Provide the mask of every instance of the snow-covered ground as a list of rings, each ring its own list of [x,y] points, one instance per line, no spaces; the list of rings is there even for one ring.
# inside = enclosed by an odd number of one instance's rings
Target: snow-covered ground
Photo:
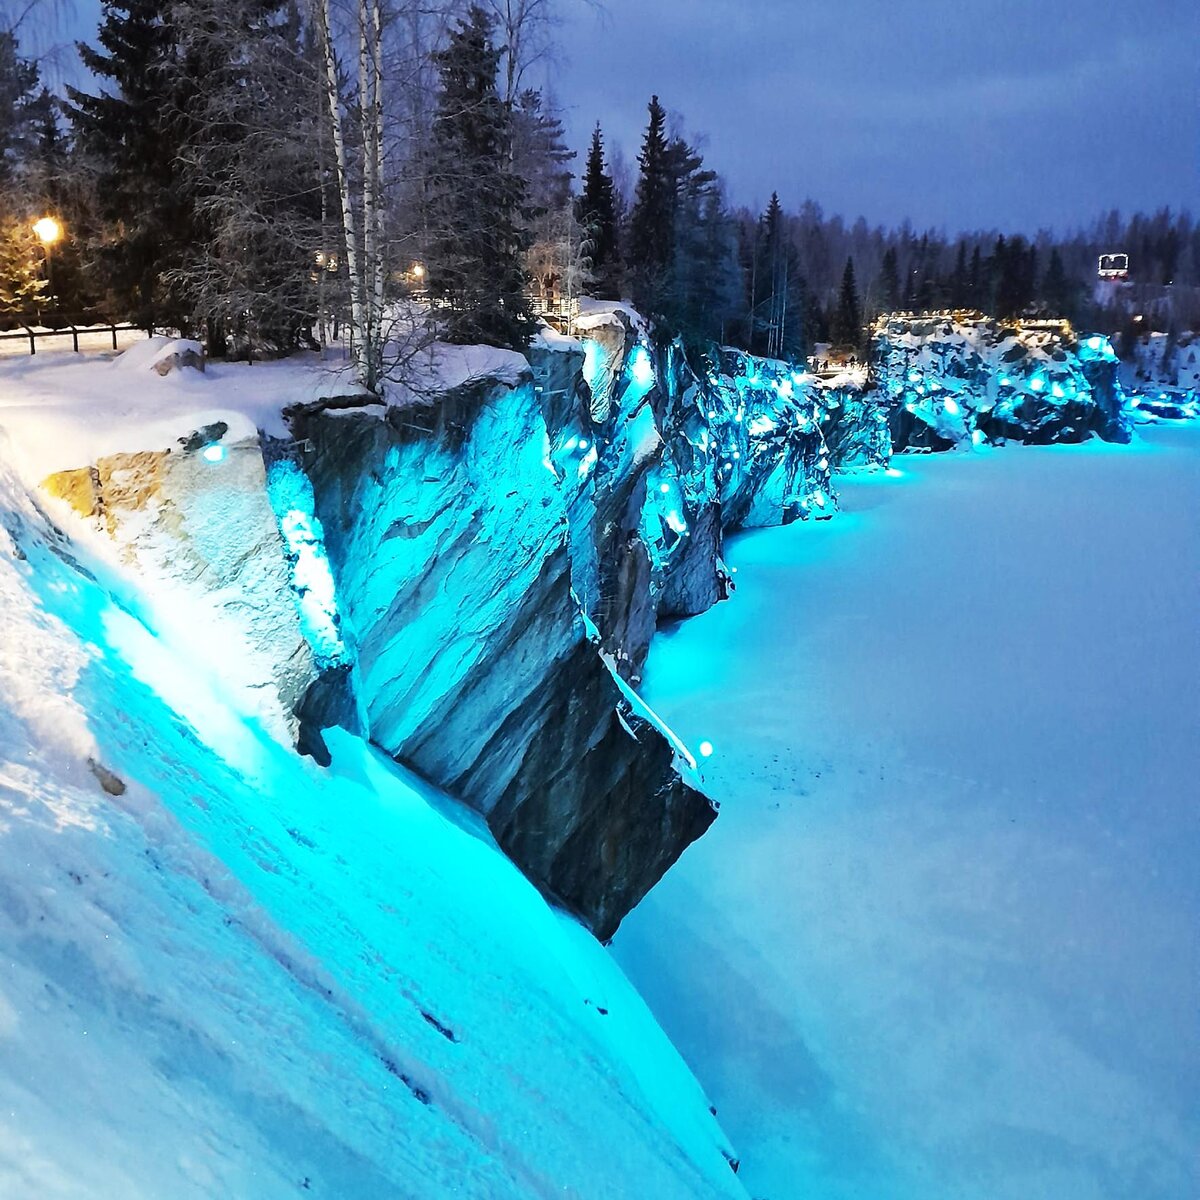
[[[743,1158],[741,1175],[752,1197],[795,1200],[1194,1200],[1200,1189],[1200,427],[1144,429],[1135,444],[1016,449],[897,460],[904,476],[842,481],[844,514],[835,521],[746,534],[728,548],[739,586],[734,599],[656,639],[646,675],[646,697],[689,743],[714,742],[705,773],[722,815],[622,926],[614,950],[706,1087]]]
[[[51,527],[29,490],[44,471],[139,437],[159,445],[211,409],[243,420],[296,392],[292,367],[225,367],[202,377],[159,378],[96,361],[11,362],[0,367],[0,1197],[22,1200],[271,1200],[310,1196],[336,1200],[705,1197],[744,1196],[726,1160],[729,1148],[701,1090],[608,953],[577,923],[552,909],[498,849],[482,823],[344,732],[332,733],[333,767],[325,771],[274,739],[224,687],[236,648],[211,623],[195,622],[186,655],[139,617],[152,582],[91,552],[80,521],[62,504],[53,511],[75,541]]]

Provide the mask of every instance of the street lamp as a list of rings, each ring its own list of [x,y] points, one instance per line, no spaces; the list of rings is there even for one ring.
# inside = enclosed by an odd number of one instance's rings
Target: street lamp
[[[53,306],[57,308],[53,279],[53,246],[63,237],[63,226],[57,219],[52,216],[47,215],[34,222],[32,226],[34,233],[41,243],[44,249],[46,260],[47,281],[50,292],[50,298]]]
[[[61,239],[63,232],[63,227],[57,219],[51,216],[45,216],[33,223],[33,231],[44,246],[49,247]]]

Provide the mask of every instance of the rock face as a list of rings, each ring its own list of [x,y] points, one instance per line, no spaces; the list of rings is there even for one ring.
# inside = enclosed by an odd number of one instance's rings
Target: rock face
[[[321,671],[302,629],[284,540],[269,498],[262,450],[256,436],[229,440],[224,423],[187,434],[172,448],[101,456],[94,465],[49,476],[43,486],[102,527],[118,545],[122,558],[140,573],[159,580],[175,611],[149,615],[151,627],[178,620],[182,637],[188,606],[203,617],[208,642],[202,653],[221,656],[228,664],[228,676],[254,696],[259,718],[288,741],[300,734],[300,706]]]
[[[681,777],[687,754],[648,718],[616,676],[604,640],[575,595],[573,563],[589,557],[573,546],[567,512],[586,522],[601,511],[587,487],[604,494],[603,547],[620,535],[620,518],[638,489],[625,483],[604,490],[591,479],[599,456],[588,432],[562,436],[583,418],[575,404],[563,402],[553,440],[544,413],[555,398],[536,392],[532,372],[517,386],[485,379],[455,389],[430,406],[391,407],[383,413],[315,413],[299,419],[298,434],[314,447],[305,459],[347,626],[354,641],[370,739],[482,813],[501,845],[534,882],[585,919],[599,937],[610,937],[618,922],[716,815],[709,801]],[[621,574],[621,558],[606,560],[605,579]],[[558,370],[574,375],[569,354]]]
[[[1096,335],[1078,340],[1063,323],[1045,322],[1005,325],[989,319],[958,321],[942,317],[888,318],[876,326],[874,345],[879,391],[886,402],[893,449],[947,449],[964,441],[991,442],[1017,440],[1030,444],[1081,441],[1095,435],[1109,441],[1127,442],[1131,435],[1124,397],[1116,377],[1116,357],[1106,339]]]
[[[945,449],[969,440],[1128,438],[1126,407],[1111,349],[1104,338],[929,319],[887,322],[878,332],[875,386],[860,374],[824,381],[787,364],[726,349],[690,359],[679,344],[654,344],[640,317],[619,303],[584,306],[579,340],[543,333],[525,357],[484,348],[440,348],[429,385],[388,399],[344,397],[289,408],[293,438],[273,438],[219,421],[186,431],[170,448],[113,456],[47,480],[47,487],[106,530],[140,570],[171,582],[187,605],[202,605],[212,646],[260,697],[265,718],[319,761],[328,761],[321,730],[335,724],[364,733],[380,748],[476,809],[527,876],[605,938],[715,816],[689,752],[636,695],[653,632],[660,621],[701,612],[727,595],[733,580],[723,561],[725,532],[833,515],[835,470],[887,465],[892,449]],[[146,361],[175,351],[149,345],[139,352]]]

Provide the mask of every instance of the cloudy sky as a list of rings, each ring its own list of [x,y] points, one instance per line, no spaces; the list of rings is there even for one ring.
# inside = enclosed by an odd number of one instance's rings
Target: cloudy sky
[[[640,144],[647,100],[656,92],[727,180],[733,201],[760,206],[775,189],[790,209],[810,197],[831,212],[890,224],[909,216],[916,225],[1034,231],[1039,226],[1071,227],[1109,209],[1200,208],[1200,1],[1189,0],[740,0],[555,0],[564,15],[554,87],[575,144],[584,148],[596,119],[632,161]],[[77,0],[64,24],[85,38],[94,30],[100,0]]]
[[[1200,4],[1193,0],[778,0],[607,0],[599,11],[580,0],[568,0],[558,89],[576,139],[584,142],[595,120],[633,156],[637,149],[649,94],[657,92],[668,110],[683,115],[688,132],[706,137],[708,159],[725,175],[735,200],[761,205],[775,188],[789,208],[811,196],[828,211],[889,223],[909,217],[920,226],[1025,228],[1071,225],[1110,208],[1200,207]]]

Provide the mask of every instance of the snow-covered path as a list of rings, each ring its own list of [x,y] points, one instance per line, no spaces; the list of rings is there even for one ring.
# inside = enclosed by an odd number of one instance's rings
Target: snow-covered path
[[[1131,447],[1055,447],[901,460],[905,477],[843,482],[844,515],[834,522],[749,534],[731,546],[739,587],[735,599],[657,639],[647,674],[647,698],[692,745],[707,737],[717,748],[705,771],[722,816],[622,927],[615,953],[705,1085],[743,1158],[741,1177],[752,1196],[781,1200],[1192,1200],[1200,1188],[1200,429],[1157,429]]]

